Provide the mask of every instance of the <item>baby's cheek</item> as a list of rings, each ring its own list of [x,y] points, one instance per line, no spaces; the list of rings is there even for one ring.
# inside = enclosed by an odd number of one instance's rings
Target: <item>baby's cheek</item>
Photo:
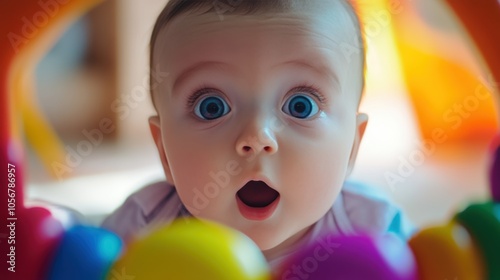
[[[322,174],[317,174],[317,176],[311,176],[306,178],[309,180],[296,180],[294,185],[290,181],[290,187],[283,196],[284,200],[296,215],[303,215],[310,216],[314,219],[325,214],[331,207],[341,189],[342,183],[331,179],[331,176],[319,176]]]

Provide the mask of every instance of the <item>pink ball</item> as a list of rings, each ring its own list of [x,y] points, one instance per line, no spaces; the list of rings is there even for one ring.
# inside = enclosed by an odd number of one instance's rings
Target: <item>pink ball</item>
[[[15,264],[17,279],[30,280],[45,279],[49,268],[51,264],[57,248],[64,233],[64,229],[61,223],[55,218],[51,214],[47,209],[39,207],[32,207],[34,208],[23,209],[18,212],[18,218],[16,225],[16,234],[15,253],[16,257]]]
[[[363,280],[369,279],[374,280],[418,280],[417,265],[413,253],[407,244],[394,235],[389,234],[380,237],[358,236],[341,236],[327,235],[317,240],[313,243],[299,250],[287,259],[277,275],[276,279],[282,279],[297,280],[301,279],[318,280],[338,279]]]

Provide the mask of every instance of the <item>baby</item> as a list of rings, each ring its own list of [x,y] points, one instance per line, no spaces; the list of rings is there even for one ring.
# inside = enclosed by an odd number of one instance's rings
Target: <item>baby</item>
[[[341,234],[394,232],[405,239],[409,233],[399,211],[368,188],[345,180],[353,167],[368,119],[367,115],[357,112],[364,86],[364,51],[359,21],[352,6],[345,0],[170,0],[158,18],[151,39],[150,69],[169,73],[168,77],[160,81],[151,80],[152,99],[158,114],[148,120],[163,166],[167,181],[147,186],[129,197],[123,205],[104,221],[103,226],[118,233],[125,241],[186,215],[213,220],[243,232],[256,243],[273,266],[298,247],[327,232]]]

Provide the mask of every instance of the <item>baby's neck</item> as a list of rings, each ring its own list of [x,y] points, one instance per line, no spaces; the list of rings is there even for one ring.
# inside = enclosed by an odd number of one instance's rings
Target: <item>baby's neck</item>
[[[279,259],[284,256],[288,255],[292,253],[299,247],[302,245],[303,238],[307,235],[310,229],[314,226],[312,225],[300,231],[284,241],[275,247],[267,250],[262,251],[264,255],[268,262],[272,262],[274,260]]]

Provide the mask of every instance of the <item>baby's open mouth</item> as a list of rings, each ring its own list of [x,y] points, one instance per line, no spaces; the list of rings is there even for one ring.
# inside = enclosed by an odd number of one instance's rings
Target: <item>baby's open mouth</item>
[[[279,193],[275,190],[268,186],[265,182],[261,181],[248,181],[237,193],[237,195],[242,202],[248,206],[253,207],[260,208],[265,207],[269,205],[273,202],[279,197]]]
[[[253,180],[246,183],[236,194],[238,206],[241,214],[246,218],[252,220],[265,220],[273,214],[279,202],[280,193],[275,190],[262,181],[253,181]]]

